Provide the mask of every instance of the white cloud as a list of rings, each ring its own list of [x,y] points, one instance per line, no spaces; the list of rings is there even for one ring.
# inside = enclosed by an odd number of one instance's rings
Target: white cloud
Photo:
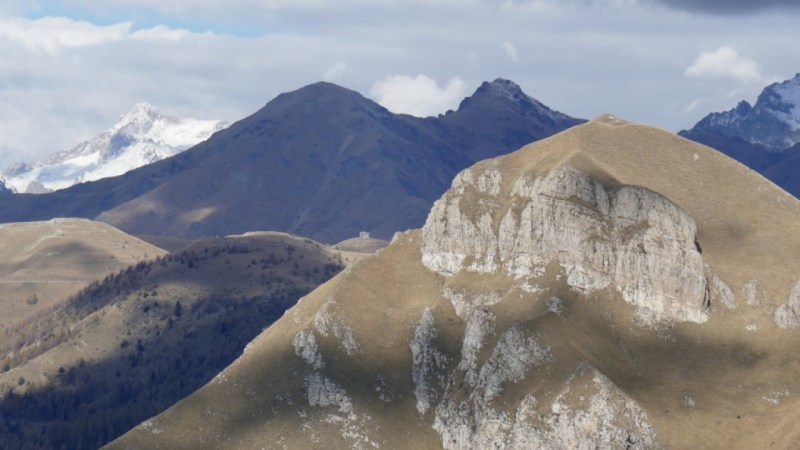
[[[504,50],[506,54],[512,62],[517,63],[519,62],[519,57],[517,49],[512,43],[508,42],[503,42],[501,45],[502,49]]]
[[[75,20],[63,17],[46,17],[34,20],[20,18],[0,19],[0,36],[34,51],[43,51],[52,55],[64,48],[87,47],[122,41],[128,39],[147,41],[176,41],[191,33],[187,30],[174,29],[161,25],[146,29],[132,31],[132,22],[127,21],[109,25],[96,25],[89,22]]]
[[[323,80],[329,82],[335,82],[340,80],[348,68],[346,62],[339,62],[326,71],[323,76]]]
[[[739,52],[733,48],[728,46],[722,46],[714,51],[701,53],[690,67],[686,69],[685,76],[696,77],[733,78],[742,82],[759,81],[763,79],[759,65],[753,60],[739,54]]]
[[[235,121],[252,113],[277,95],[326,78],[367,95],[389,74],[425,74],[434,81],[431,95],[397,85],[395,91],[423,98],[394,99],[384,92],[386,106],[425,115],[456,107],[466,89],[448,89],[447,80],[457,73],[462,85],[473,86],[498,77],[508,78],[523,86],[527,93],[553,108],[578,117],[593,117],[608,110],[635,121],[677,130],[690,127],[708,112],[728,109],[740,99],[754,99],[773,74],[795,74],[798,70],[795,55],[800,34],[795,13],[716,17],[653,7],[650,1],[622,0],[253,0],[75,0],[52,2],[21,0],[0,0],[0,105],[0,170],[13,161],[33,161],[57,150],[64,150],[108,127],[135,103],[147,100],[179,115]],[[763,78],[757,83],[741,83],[735,78],[700,77],[689,83],[682,75],[699,48],[715,50],[721,43],[757,56]],[[54,19],[58,33],[45,27],[47,20],[14,19],[10,17],[62,14],[107,18],[107,27],[73,19]],[[517,44],[519,62],[513,65],[502,43]],[[163,25],[143,30],[136,18],[159,19]],[[423,101],[442,105],[418,111],[416,105]],[[177,29],[182,27],[215,31],[206,35]],[[702,101],[690,113],[685,110],[694,98]],[[738,91],[733,100],[725,95],[733,89]]]
[[[177,41],[192,33],[190,31],[183,29],[174,29],[162,25],[158,25],[148,29],[140,29],[130,34],[131,39],[146,40]],[[212,35],[211,32],[202,34]]]
[[[370,94],[379,104],[396,113],[403,113],[421,117],[432,116],[444,112],[449,109],[454,109],[467,93],[467,84],[457,77],[451,79],[441,88],[435,80],[425,75],[418,75],[414,77],[403,75],[394,75],[375,82],[370,89]]]
[[[47,17],[36,20],[22,19],[23,18],[0,19],[0,36],[10,40],[34,50],[42,50],[53,54],[61,48],[90,46],[124,39],[130,32],[131,22],[124,22],[107,26],[100,26],[89,23],[62,17]]]

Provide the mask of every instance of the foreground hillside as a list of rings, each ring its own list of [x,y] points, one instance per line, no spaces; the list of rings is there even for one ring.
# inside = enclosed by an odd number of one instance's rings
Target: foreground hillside
[[[396,231],[421,226],[433,201],[443,193],[457,172],[481,159],[507,153],[527,143],[548,136],[581,122],[544,106],[507,80],[485,83],[455,111],[439,117],[422,119],[393,113],[355,92],[329,83],[318,83],[278,96],[254,114],[213,135],[210,139],[180,154],[130,172],[122,176],[79,185],[46,195],[0,195],[0,222],[43,219],[67,216],[98,218],[130,233],[191,238],[242,233],[249,230],[274,230],[288,232],[332,244],[369,230],[376,238],[387,239]]]
[[[58,307],[19,326],[8,326],[18,345],[0,355],[0,396],[0,448],[97,448],[153,414],[157,414],[200,387],[238,356],[246,344],[304,295],[342,269],[339,253],[312,241],[280,233],[250,233],[245,236],[200,240],[182,251],[138,263],[91,285]]]
[[[795,356],[800,345],[800,202],[745,167],[712,150],[663,131],[605,116],[504,156],[477,164],[457,176],[450,190],[433,206],[423,229],[400,234],[379,255],[351,267],[303,299],[249,345],[244,354],[207,385],[162,414],[144,422],[108,447],[121,449],[276,448],[795,448],[799,447],[800,363]]]

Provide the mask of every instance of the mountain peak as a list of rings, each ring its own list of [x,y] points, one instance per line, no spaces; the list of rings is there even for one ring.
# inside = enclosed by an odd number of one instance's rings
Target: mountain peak
[[[514,104],[537,102],[533,99],[523,92],[522,88],[517,84],[509,80],[501,78],[498,78],[490,82],[483,82],[472,96],[465,98],[459,107],[459,109],[470,106],[480,99],[497,99],[503,101],[507,101]]]
[[[255,118],[265,116],[280,117],[285,118],[291,116],[303,121],[309,120],[310,116],[317,116],[318,119],[336,117],[348,115],[357,110],[365,110],[378,115],[389,115],[388,110],[372,100],[355,91],[330,82],[320,81],[279,95],[268,103],[251,117]]]
[[[120,117],[112,129],[119,129],[131,124],[138,124],[142,125],[147,124],[151,124],[163,115],[154,107],[148,103],[137,103],[130,111]]]
[[[65,188],[74,184],[122,174],[137,167],[174,155],[206,139],[215,132],[227,126],[224,121],[190,119],[164,115],[150,103],[136,103],[131,110],[121,116],[113,126],[99,135],[81,143],[71,149],[55,153],[44,160],[30,164],[16,164],[3,172],[9,186],[18,192],[37,193]]]
[[[800,72],[793,78],[767,86],[759,95],[754,106],[745,101],[739,102],[736,107],[727,111],[710,113],[686,133],[711,133],[743,139],[749,143],[760,146],[771,152],[781,152],[800,142]]]

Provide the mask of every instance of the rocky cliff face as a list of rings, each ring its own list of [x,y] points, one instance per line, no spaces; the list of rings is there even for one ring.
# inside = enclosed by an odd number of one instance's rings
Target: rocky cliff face
[[[559,167],[542,176],[523,174],[504,183],[500,172],[489,163],[482,167],[465,170],[455,179],[452,190],[435,204],[423,230],[422,260],[426,267],[446,276],[463,271],[481,273],[503,272],[514,278],[527,290],[534,290],[551,262],[557,262],[565,272],[568,285],[584,292],[611,288],[621,293],[623,299],[636,307],[638,318],[649,324],[672,321],[706,322],[710,298],[707,275],[696,241],[696,224],[682,209],[661,195],[640,187],[630,186],[608,187],[584,173],[569,166]]]
[[[123,437],[112,448],[161,447],[170,448],[270,446],[274,448],[370,448],[525,449],[663,448],[792,446],[800,441],[800,433],[785,431],[793,419],[775,416],[798,404],[793,392],[800,391],[793,354],[800,342],[794,329],[800,327],[796,263],[776,264],[800,253],[800,205],[784,193],[719,154],[661,131],[604,118],[502,157],[479,163],[457,175],[450,189],[434,205],[422,229],[398,234],[387,248],[347,270],[303,300],[250,345],[242,357],[199,392]],[[712,168],[722,176],[739,177],[742,185],[696,193]],[[652,167],[675,169],[675,174],[642,171]],[[745,225],[765,216],[770,220],[753,229]]]

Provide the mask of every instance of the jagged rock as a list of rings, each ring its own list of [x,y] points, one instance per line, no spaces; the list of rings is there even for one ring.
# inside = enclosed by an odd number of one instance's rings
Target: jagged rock
[[[463,271],[484,274],[501,270],[517,279],[535,282],[551,261],[557,261],[566,272],[568,285],[586,291],[615,287],[625,300],[636,307],[638,318],[650,325],[672,321],[704,322],[707,318],[708,284],[702,257],[696,247],[696,224],[681,208],[657,193],[637,186],[608,187],[572,166],[563,165],[542,176],[524,174],[506,184],[511,186],[510,203],[500,197],[500,176],[495,168],[466,170],[457,176],[452,190],[435,204],[423,229],[422,261],[425,266],[447,277]],[[478,207],[466,198],[479,195]],[[470,210],[462,209],[462,204],[470,204]],[[731,298],[723,297],[728,305]]]
[[[774,318],[775,322],[780,328],[789,329],[795,329],[800,328],[800,282],[799,280],[792,290],[786,303],[777,308]]]
[[[339,343],[342,349],[349,355],[353,355],[361,351],[360,346],[352,329],[336,310],[336,303],[332,300],[328,300],[317,313],[314,322],[317,330],[322,336],[326,336],[332,335]]]
[[[444,383],[445,377],[444,369],[447,364],[447,356],[437,346],[435,342],[437,335],[434,316],[430,309],[426,308],[416,327],[411,345],[413,362],[412,367],[412,379],[415,387],[414,394],[417,400],[416,408],[419,414],[424,414],[435,402]]]

